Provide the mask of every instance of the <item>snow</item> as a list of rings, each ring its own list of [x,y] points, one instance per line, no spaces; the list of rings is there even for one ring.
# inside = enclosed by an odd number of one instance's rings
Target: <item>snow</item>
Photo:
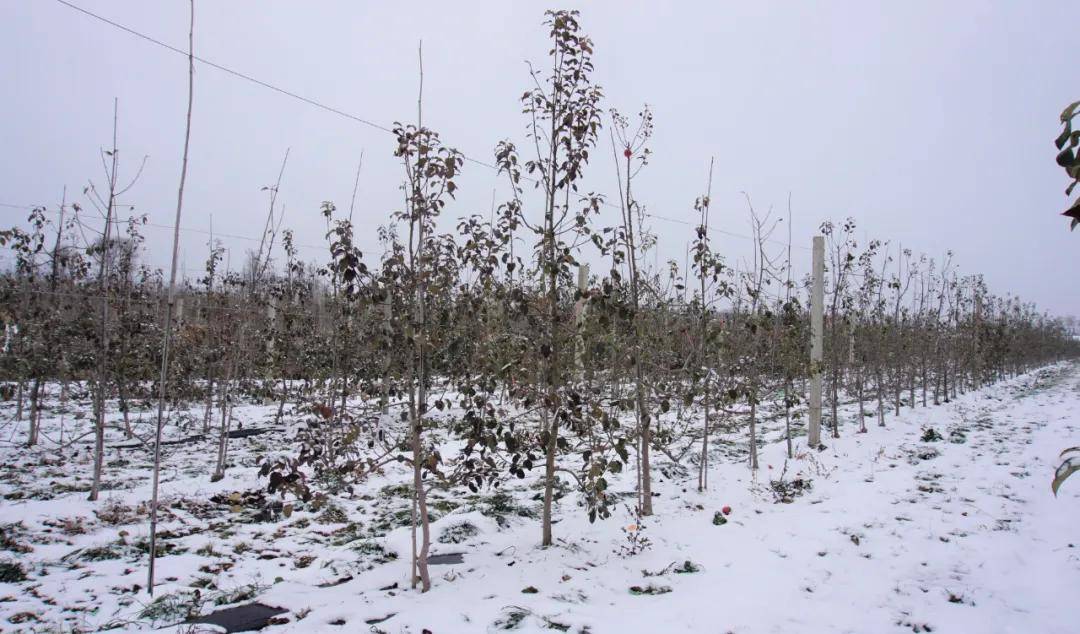
[[[557,507],[556,546],[540,549],[538,471],[508,483],[509,498],[434,492],[433,554],[463,553],[464,563],[431,566],[433,589],[425,595],[408,589],[410,543],[403,472],[393,470],[331,500],[345,515],[300,508],[288,518],[253,523],[255,511],[227,495],[266,487],[257,477],[256,455],[289,449],[286,434],[269,434],[231,441],[233,463],[223,481],[210,483],[214,440],[167,448],[162,493],[170,508],[160,530],[172,532],[173,553],[159,558],[156,596],[185,605],[199,603],[201,613],[254,600],[291,611],[269,632],[486,632],[512,627],[517,631],[627,632],[1072,632],[1079,617],[1080,564],[1074,544],[1080,519],[1080,481],[1066,481],[1056,499],[1049,488],[1060,449],[1080,443],[1080,365],[1060,364],[966,395],[938,407],[905,409],[881,428],[868,418],[868,434],[856,434],[855,406],[845,406],[840,439],[825,436],[826,450],[807,452],[800,436],[795,458],[785,463],[781,418],[767,418],[758,474],[730,456],[745,456],[744,434],[717,434],[708,492],[697,493],[695,465],[682,477],[655,476],[655,515],[628,532],[635,520],[621,503],[610,519],[590,524],[572,492]],[[146,537],[145,509],[133,508],[149,499],[149,453],[141,449],[110,450],[104,479],[112,486],[96,504],[84,500],[90,473],[87,443],[61,455],[53,448],[25,449],[17,437],[0,448],[0,524],[22,523],[6,530],[0,561],[17,561],[27,572],[27,581],[0,584],[0,628],[27,631],[116,626],[118,631],[175,630],[182,617],[166,612],[157,621],[139,616],[151,600],[145,593],[146,555],[133,545]],[[770,483],[783,473],[788,483],[799,477],[812,485],[787,503],[778,502]],[[236,409],[246,428],[271,420],[277,406],[250,405]],[[652,547],[634,556],[619,554],[629,532],[647,537]],[[614,492],[632,492],[633,469],[612,485]],[[44,420],[44,432],[56,437],[61,415]],[[724,525],[712,519],[725,504],[733,508]],[[942,441],[920,441],[928,426],[941,433]],[[87,422],[64,414],[67,433]],[[88,556],[104,545],[113,559]],[[195,602],[191,584],[206,585]],[[633,594],[632,586],[662,592]],[[680,572],[688,560],[697,572]]]

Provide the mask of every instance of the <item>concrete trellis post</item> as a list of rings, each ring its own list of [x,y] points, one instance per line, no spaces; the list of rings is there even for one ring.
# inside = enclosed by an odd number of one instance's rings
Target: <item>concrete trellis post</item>
[[[315,314],[316,328],[321,332],[325,326],[325,314],[324,307],[325,295],[324,290],[317,285],[313,286],[313,293],[315,308]]]
[[[277,310],[277,298],[272,296],[266,306],[266,317],[271,333],[276,324]],[[269,354],[273,353],[275,344],[274,337],[272,335],[266,337],[266,352]]]
[[[178,295],[175,299],[175,316],[176,324],[180,325],[184,323],[184,298],[182,295]]]
[[[824,286],[824,236],[814,236],[812,246],[812,268],[813,282],[811,300],[811,375],[809,401],[809,414],[808,443],[810,447],[816,447],[820,445],[822,397],[823,321]]]

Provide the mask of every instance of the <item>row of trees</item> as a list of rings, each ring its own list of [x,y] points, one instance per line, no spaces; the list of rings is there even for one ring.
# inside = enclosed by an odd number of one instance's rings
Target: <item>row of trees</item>
[[[399,462],[412,471],[414,585],[429,588],[427,493],[434,487],[479,489],[539,469],[543,479],[542,544],[552,544],[552,506],[569,482],[580,493],[590,520],[610,515],[609,477],[630,468],[635,471],[638,512],[652,514],[652,468],[656,457],[697,467],[699,488],[707,489],[710,440],[717,431],[748,431],[748,464],[756,470],[762,411],[782,413],[789,456],[811,366],[809,359],[808,281],[793,276],[791,241],[774,238],[779,219],[747,207],[754,233],[752,262],[733,268],[710,244],[710,176],[701,195],[687,200],[696,222],[685,263],[650,269],[646,254],[656,246],[633,185],[648,166],[653,117],[646,107],[633,119],[602,107],[602,92],[592,81],[592,45],[574,11],[548,12],[550,68],[533,70],[522,104],[527,123],[525,153],[510,139],[497,144],[494,160],[512,195],[488,216],[464,216],[453,231],[439,233],[438,223],[455,194],[464,158],[421,123],[395,125],[393,154],[401,163],[405,204],[379,232],[382,254],[362,254],[354,242],[353,217],[324,202],[328,258],[317,264],[300,260],[290,231],[280,229],[276,186],[266,188],[270,199],[262,242],[237,271],[223,263],[224,249],[210,241],[203,277],[188,280],[176,299],[174,348],[168,359],[167,394],[175,409],[199,407],[204,434],[216,428],[217,460],[211,478],[221,478],[227,468],[231,409],[240,397],[276,403],[274,422],[296,430],[294,453],[266,457],[261,466],[271,491],[307,501]],[[1063,326],[1016,298],[992,296],[979,276],[960,276],[950,257],[939,262],[876,240],[859,246],[850,221],[821,225],[829,245],[824,366],[831,433],[840,436],[843,399],[858,401],[857,430],[865,433],[867,418],[885,426],[889,410],[928,405],[1079,351]],[[148,406],[158,387],[167,285],[161,273],[140,262],[142,218],[116,221],[113,195],[96,199],[115,233],[89,237],[78,206],[33,210],[26,225],[0,232],[0,243],[14,253],[15,265],[0,276],[0,304],[5,330],[0,378],[8,382],[19,420],[28,419],[27,445],[78,441],[41,435],[43,391],[57,385],[65,398],[70,384],[93,389],[96,454],[92,499],[98,495],[107,403],[118,402],[124,435],[140,436],[127,412]],[[609,198],[578,188],[600,146],[607,127],[620,191]],[[599,211],[608,205],[621,211],[618,224],[598,228]],[[592,276],[585,262],[603,263]]]

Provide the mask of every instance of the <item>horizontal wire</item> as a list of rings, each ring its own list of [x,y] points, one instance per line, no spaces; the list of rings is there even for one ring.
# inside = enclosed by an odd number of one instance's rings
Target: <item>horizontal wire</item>
[[[393,129],[291,91],[196,55],[191,55],[191,59],[236,77],[253,83],[278,93],[298,100],[312,106],[392,135]],[[64,0],[55,0],[59,3],[90,17],[182,56],[189,57],[188,52],[141,32],[121,24]],[[460,153],[463,160],[497,171],[500,169],[494,164]],[[709,231],[753,241],[752,237],[711,227]],[[522,174],[520,179],[535,184],[541,183],[538,179]],[[660,220],[695,225],[665,217],[647,214]],[[620,209],[620,207],[605,200],[601,205],[614,209]],[[768,240],[780,244],[787,244],[774,240]],[[795,247],[809,250],[807,247]]]

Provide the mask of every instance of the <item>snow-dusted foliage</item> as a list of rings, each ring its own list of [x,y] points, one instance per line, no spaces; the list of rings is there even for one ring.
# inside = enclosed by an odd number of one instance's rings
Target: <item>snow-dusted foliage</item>
[[[360,252],[353,221],[328,200],[302,219],[326,225],[326,254],[316,262],[300,261],[274,185],[260,246],[238,268],[212,240],[201,276],[187,278],[170,303],[162,273],[142,264],[142,218],[114,219],[114,203],[87,191],[125,233],[87,241],[81,206],[34,210],[23,224],[0,232],[15,264],[0,273],[0,430],[0,630],[72,631],[195,628],[214,610],[257,602],[271,631],[463,632],[507,629],[587,632],[734,631],[1067,631],[1078,615],[1068,591],[1080,578],[1070,539],[1080,510],[1073,492],[1055,506],[1047,483],[1054,451],[1075,428],[1079,344],[1059,322],[1013,296],[994,296],[981,277],[881,240],[859,241],[854,220],[820,224],[827,247],[822,361],[810,362],[810,282],[795,275],[790,240],[777,239],[778,217],[746,200],[752,229],[751,261],[729,262],[710,242],[710,184],[687,196],[687,261],[659,264],[640,181],[652,156],[653,114],[646,106],[634,120],[610,108],[593,77],[593,46],[576,11],[551,11],[545,17],[550,56],[523,78],[524,142],[498,142],[492,163],[512,195],[488,213],[452,219],[459,177],[471,164],[422,121],[395,124],[386,156],[401,164],[403,203],[377,231],[381,253]],[[805,442],[808,378],[824,376],[826,443]],[[607,124],[619,190],[615,196],[581,190],[603,149]],[[156,580],[147,588],[149,500],[157,498]],[[1053,493],[1080,464],[1073,448],[1053,478]],[[167,418],[156,443],[157,395],[162,393]],[[163,331],[171,333],[171,351],[162,355]]]

